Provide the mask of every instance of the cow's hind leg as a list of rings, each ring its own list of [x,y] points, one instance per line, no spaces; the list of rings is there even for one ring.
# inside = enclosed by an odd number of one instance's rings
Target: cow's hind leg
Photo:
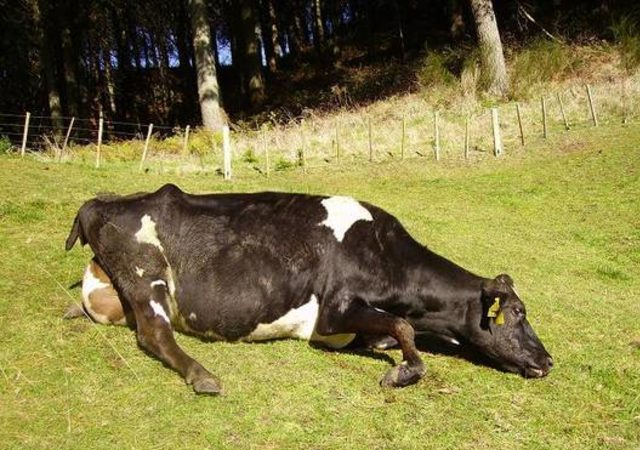
[[[205,394],[220,394],[222,390],[220,381],[200,364],[181,349],[174,339],[170,316],[168,297],[167,281],[161,278],[153,279],[140,277],[130,288],[133,292],[129,295],[134,313],[137,327],[137,338],[140,346],[155,356],[182,375],[187,383],[192,385],[195,392]]]
[[[397,340],[402,350],[403,361],[388,371],[380,382],[382,386],[395,387],[401,387],[416,383],[423,377],[426,371],[414,342],[415,336],[413,328],[406,320],[370,306],[360,299],[351,299],[345,296],[334,301],[324,304],[320,312],[316,328],[318,334],[327,335],[345,333],[358,333],[390,336]]]
[[[103,324],[125,325],[126,324],[133,325],[133,319],[129,305],[125,302],[122,302],[113,286],[109,277],[94,258],[89,263],[85,271],[82,282],[82,307],[75,305],[71,306],[67,311],[64,318],[72,318],[84,315],[88,316],[96,322]]]

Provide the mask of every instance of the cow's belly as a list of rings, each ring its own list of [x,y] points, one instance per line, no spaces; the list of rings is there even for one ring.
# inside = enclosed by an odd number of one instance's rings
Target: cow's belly
[[[355,334],[341,334],[325,336],[319,334],[315,331],[315,327],[318,315],[319,305],[317,297],[312,295],[309,301],[297,308],[292,309],[284,315],[270,323],[259,323],[251,333],[240,339],[247,342],[278,339],[291,338],[301,339],[321,343],[333,348],[341,348],[349,344],[355,338]]]

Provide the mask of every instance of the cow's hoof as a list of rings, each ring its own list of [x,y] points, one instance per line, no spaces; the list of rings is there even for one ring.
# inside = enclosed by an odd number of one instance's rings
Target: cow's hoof
[[[220,381],[215,378],[207,377],[198,379],[193,381],[193,387],[194,391],[198,394],[215,395],[222,395],[223,391]]]
[[[384,387],[403,387],[418,382],[423,377],[426,372],[426,370],[423,364],[419,364],[409,365],[405,360],[402,363],[394,367],[387,372],[380,382],[380,385]]]

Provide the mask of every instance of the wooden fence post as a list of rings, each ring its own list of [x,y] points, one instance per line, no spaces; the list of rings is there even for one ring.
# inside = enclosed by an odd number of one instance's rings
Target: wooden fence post
[[[591,114],[593,122],[596,127],[598,126],[598,121],[594,103],[590,87],[587,83],[586,88]]]
[[[190,125],[187,125],[185,129],[184,139],[183,140],[183,144],[182,155],[185,156],[188,154],[188,142],[190,130]]]
[[[464,151],[464,155],[465,159],[468,159],[469,155],[469,143],[470,139],[469,132],[469,118],[468,114],[465,120],[465,132]]]
[[[102,113],[100,113],[99,123],[98,134],[98,139],[96,153],[96,168],[100,168],[101,154],[101,149],[103,134],[103,127],[104,123],[102,115]]]
[[[557,97],[559,104],[563,121],[564,123],[565,128],[567,131],[570,130],[570,126],[566,115],[562,99],[560,93],[557,93]]]
[[[523,147],[525,144],[525,139],[523,130],[523,126],[521,116],[520,106],[518,102],[516,102],[516,107],[517,117],[519,129],[521,144]]]
[[[146,159],[149,144],[153,129],[153,124],[149,124],[146,138],[142,155],[139,167],[139,170],[142,171],[143,169],[144,163]]]
[[[503,149],[501,138],[498,112],[498,108],[495,107],[491,109],[492,123],[493,134],[494,146],[494,156],[498,157],[502,155]]]
[[[73,126],[75,121],[75,117],[72,117],[63,143],[62,149],[59,155],[59,160],[62,160],[63,154],[65,153]]]
[[[231,180],[232,175],[231,166],[231,157],[230,132],[228,125],[224,125],[222,130],[223,134],[223,172],[224,180]]]
[[[434,149],[436,162],[440,160],[440,146],[439,123],[439,113],[438,111],[434,111]]]
[[[544,96],[542,96],[541,99],[541,105],[543,124],[543,137],[546,139],[548,136],[547,120],[546,103]]]
[[[23,136],[21,148],[21,157],[24,157],[26,151],[26,147],[28,136],[29,124],[31,115],[30,112],[27,112],[25,118]]]

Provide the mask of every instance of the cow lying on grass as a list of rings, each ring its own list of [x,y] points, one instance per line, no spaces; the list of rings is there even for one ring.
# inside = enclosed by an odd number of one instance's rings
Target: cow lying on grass
[[[385,374],[380,384],[399,388],[417,382],[426,372],[414,342],[415,333],[426,333],[454,345],[467,345],[493,360],[501,368],[530,377],[542,377],[550,371],[553,361],[527,321],[525,307],[515,291],[510,277],[502,274],[494,279],[481,278],[430,251],[411,237],[396,218],[375,206],[346,197],[327,197],[279,193],[188,195],[174,185],[166,185],[154,193],[91,199],[79,209],[65,247],[69,251],[77,240],[89,244],[95,255],[86,270],[82,287],[84,309],[96,322],[135,324],[139,344],[181,374],[197,393],[215,394],[221,392],[221,381],[177,346],[172,332],[176,330],[211,339],[254,341],[284,338],[300,338],[339,348],[349,344],[357,334],[400,346],[404,360]]]

